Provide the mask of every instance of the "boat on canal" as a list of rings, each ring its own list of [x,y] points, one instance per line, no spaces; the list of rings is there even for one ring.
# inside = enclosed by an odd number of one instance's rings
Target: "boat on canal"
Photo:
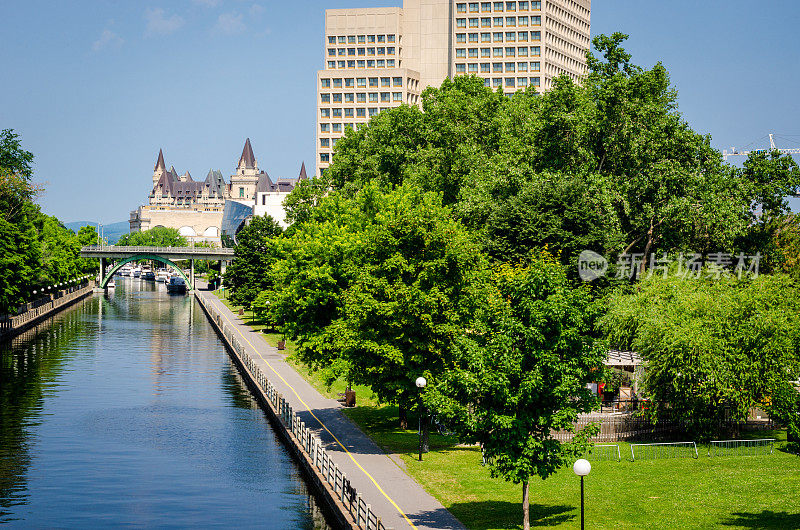
[[[170,279],[166,286],[168,292],[174,294],[185,294],[187,291],[187,286],[183,278],[177,276],[170,278]]]

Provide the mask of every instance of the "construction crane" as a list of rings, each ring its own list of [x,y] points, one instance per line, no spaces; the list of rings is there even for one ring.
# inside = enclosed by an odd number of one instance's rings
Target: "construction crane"
[[[731,147],[731,151],[723,150],[723,159],[726,160],[730,156],[747,156],[752,153],[761,153],[775,150],[783,154],[789,154],[791,155],[800,154],[800,148],[787,148],[785,149],[776,147],[772,132],[769,135],[770,149],[763,149],[739,151],[734,147]]]

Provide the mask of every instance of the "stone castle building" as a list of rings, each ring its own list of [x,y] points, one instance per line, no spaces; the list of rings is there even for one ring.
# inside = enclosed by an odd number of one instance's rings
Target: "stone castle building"
[[[146,203],[130,213],[130,233],[147,230],[156,227],[174,228],[191,242],[207,242],[220,244],[224,224],[230,225],[228,231],[237,231],[248,216],[270,214],[280,222],[284,219],[282,203],[286,195],[293,190],[297,182],[308,178],[303,164],[298,178],[279,178],[274,182],[265,171],[260,170],[248,137],[245,144],[234,174],[230,176],[230,183],[226,183],[221,171],[210,169],[204,181],[194,181],[188,171],[180,176],[173,166],[167,171],[162,150],[160,150],[152,176],[152,190]]]

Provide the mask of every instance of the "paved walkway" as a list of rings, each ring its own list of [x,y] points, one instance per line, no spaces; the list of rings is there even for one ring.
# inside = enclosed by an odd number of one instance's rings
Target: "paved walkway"
[[[252,357],[260,366],[263,372],[303,420],[308,428],[314,430],[335,463],[346,473],[349,480],[387,527],[399,530],[406,528],[433,529],[463,529],[463,525],[413,479],[389,456],[343,414],[341,404],[337,401],[323,396],[285,362],[285,356],[266,342],[261,334],[253,331],[247,326],[214,295],[207,291],[197,291],[209,304],[214,306],[220,313],[236,330]]]

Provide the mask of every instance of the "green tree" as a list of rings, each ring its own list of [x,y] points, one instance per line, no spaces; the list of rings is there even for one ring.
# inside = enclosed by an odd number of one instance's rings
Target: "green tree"
[[[489,463],[491,474],[522,485],[523,529],[529,529],[529,484],[532,477],[545,479],[586,448],[588,438],[598,431],[596,426],[590,426],[575,434],[571,442],[561,443],[552,434],[558,431],[571,431],[579,413],[590,411],[596,400],[586,386],[601,368],[604,352],[593,336],[597,307],[586,288],[573,289],[563,268],[553,257],[535,254],[527,265],[496,265],[485,302],[465,335],[461,334],[453,366],[442,372],[429,374],[430,384],[424,398],[426,403],[464,443],[479,443]]]
[[[237,234],[237,244],[234,251],[235,258],[226,271],[225,281],[230,289],[230,298],[233,303],[242,305],[249,308],[260,292],[270,289],[273,283],[270,269],[277,256],[274,240],[282,234],[281,226],[270,216],[254,216],[247,225]]]
[[[284,201],[283,206],[286,213],[286,222],[290,225],[303,223],[311,219],[311,210],[319,204],[323,197],[327,194],[330,187],[330,180],[326,175],[321,177],[317,177],[313,179],[299,181],[295,188],[291,191]]]
[[[158,226],[148,230],[132,233],[122,235],[116,245],[119,246],[145,246],[168,247],[181,247],[188,246],[188,242],[185,237],[181,236],[177,229]]]
[[[612,347],[637,351],[646,363],[644,389],[654,402],[652,409],[656,421],[676,419],[686,425],[688,431],[704,439],[721,434],[726,419],[744,420],[750,407],[763,404],[772,393],[800,375],[800,290],[794,281],[783,275],[761,275],[756,278],[714,277],[687,280],[674,274],[666,277],[654,276],[643,280],[633,291],[615,293],[608,298],[608,313],[602,318],[602,326]]]
[[[31,152],[22,149],[19,135],[15,133],[12,129],[3,129],[0,133],[0,168],[6,169],[13,174],[17,174],[22,177],[29,180],[33,175],[32,165],[34,157]]]

